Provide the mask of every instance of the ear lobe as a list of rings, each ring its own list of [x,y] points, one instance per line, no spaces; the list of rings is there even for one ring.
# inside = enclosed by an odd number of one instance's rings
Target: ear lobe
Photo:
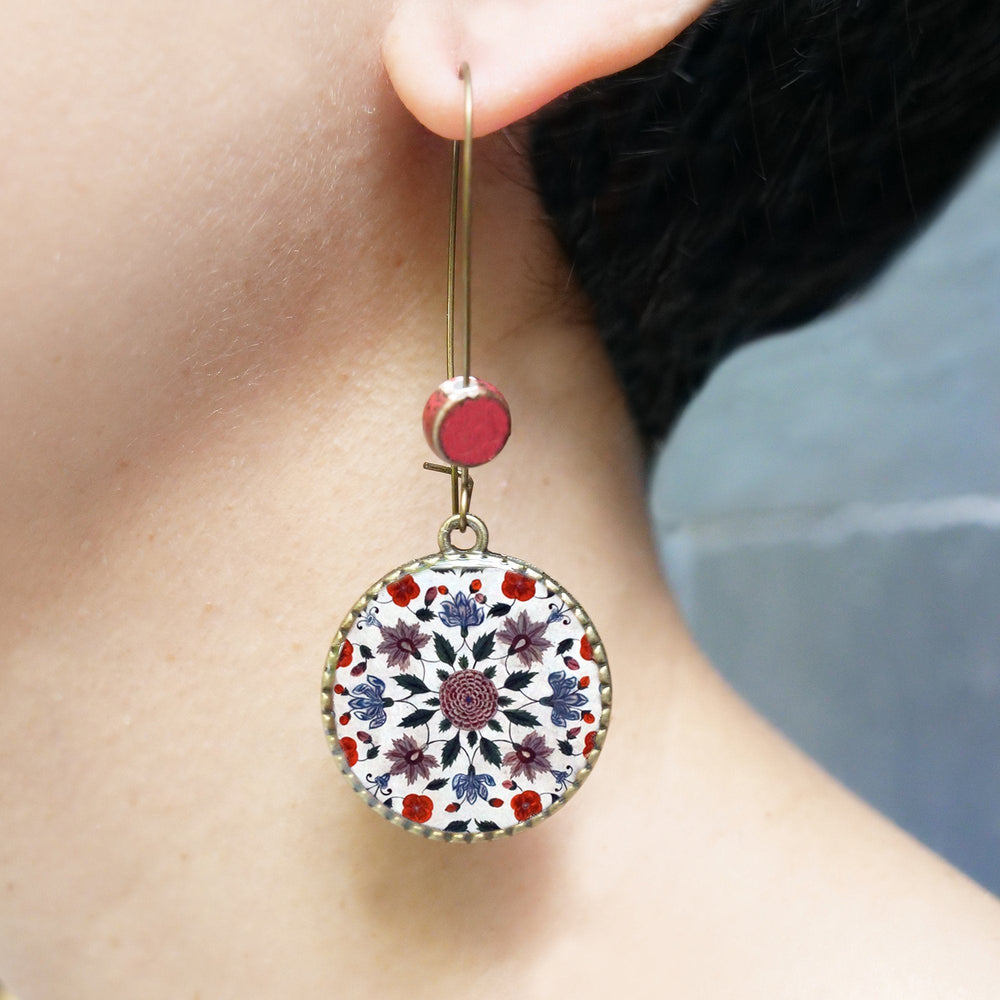
[[[474,134],[481,135],[498,130],[539,109],[553,99],[581,83],[633,66],[663,47],[708,7],[712,0],[535,0],[529,3],[506,0],[399,0],[383,40],[383,60],[392,83],[403,103],[424,126],[448,139],[462,135],[463,86],[458,77],[458,67],[464,60],[471,66],[474,91]]]

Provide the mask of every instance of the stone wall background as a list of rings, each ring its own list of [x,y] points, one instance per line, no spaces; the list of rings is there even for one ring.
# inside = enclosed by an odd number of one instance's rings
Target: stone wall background
[[[687,412],[656,465],[651,500],[665,570],[697,638],[715,664],[744,696],[844,783],[983,884],[1000,894],[1000,146],[997,142],[946,210],[873,288],[841,310],[795,333],[753,345],[726,361]]]

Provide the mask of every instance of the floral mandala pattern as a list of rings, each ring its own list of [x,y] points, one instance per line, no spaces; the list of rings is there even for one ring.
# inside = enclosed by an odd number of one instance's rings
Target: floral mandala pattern
[[[368,591],[346,619],[331,648],[324,676],[323,707],[331,746],[353,784],[385,815],[426,835],[447,839],[485,839],[529,825],[558,808],[588,773],[604,740],[610,704],[610,683],[602,646],[586,614],[559,585],[528,565],[489,552],[452,550],[417,562],[394,573]]]

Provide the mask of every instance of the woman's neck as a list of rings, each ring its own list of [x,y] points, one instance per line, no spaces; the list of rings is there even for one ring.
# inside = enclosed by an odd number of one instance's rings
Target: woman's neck
[[[643,459],[604,353],[581,313],[528,190],[501,138],[483,147],[477,184],[474,371],[503,389],[513,410],[514,434],[500,458],[477,473],[472,509],[490,525],[492,547],[545,568],[586,605],[609,651],[615,694],[609,741],[594,775],[568,808],[534,832],[478,848],[423,843],[377,820],[352,797],[327,753],[319,713],[320,674],[331,633],[362,591],[394,566],[434,549],[438,527],[450,510],[445,477],[422,470],[421,406],[443,375],[443,310],[448,151],[398,123],[398,161],[412,172],[407,212],[371,177],[373,225],[336,233],[274,277],[270,242],[224,245],[235,320],[200,301],[180,302],[164,280],[136,353],[83,368],[85,413],[48,403],[52,447],[17,452],[33,474],[8,481],[4,582],[0,773],[0,968],[26,996],[74,997],[173,996],[186,985],[203,996],[325,997],[334,982],[347,994],[391,982],[390,994],[508,996],[512,981],[525,996],[547,996],[570,968],[632,996],[733,996],[868,994],[872,971],[887,961],[932,996],[942,982],[996,982],[987,939],[998,924],[993,905],[922,854],[805,764],[722,687],[690,641],[658,572],[645,509]],[[186,336],[166,335],[185,314],[205,321]],[[40,381],[21,385],[23,405],[46,390]],[[117,330],[141,296],[123,297]],[[956,930],[962,949],[942,940],[940,926]]]

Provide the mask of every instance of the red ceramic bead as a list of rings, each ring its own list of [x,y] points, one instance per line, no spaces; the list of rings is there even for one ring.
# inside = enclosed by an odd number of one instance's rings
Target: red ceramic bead
[[[473,467],[487,463],[497,456],[504,446],[509,436],[511,426],[509,408],[502,394],[490,383],[471,377],[465,386],[463,377],[458,376],[441,384],[428,400],[423,412],[423,425],[426,438],[434,453],[450,464]]]

